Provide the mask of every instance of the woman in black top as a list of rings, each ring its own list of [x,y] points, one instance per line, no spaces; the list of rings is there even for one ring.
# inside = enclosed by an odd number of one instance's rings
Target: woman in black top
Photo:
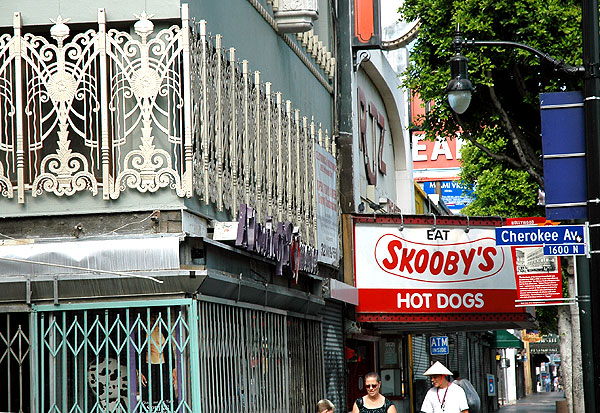
[[[380,393],[381,381],[379,376],[376,372],[372,372],[365,375],[365,386],[367,390],[367,395],[357,399],[354,404],[352,413],[396,413],[396,409],[392,402],[381,394]]]

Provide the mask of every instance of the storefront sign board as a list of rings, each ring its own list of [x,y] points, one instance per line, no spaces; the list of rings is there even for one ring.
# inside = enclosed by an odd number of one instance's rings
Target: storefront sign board
[[[463,227],[442,226],[436,227],[415,225],[401,226],[392,224],[354,222],[354,262],[356,286],[359,290],[359,305],[356,312],[383,313],[518,313],[525,311],[515,306],[516,291],[514,257],[509,247],[496,246],[494,227],[471,227],[467,230]]]

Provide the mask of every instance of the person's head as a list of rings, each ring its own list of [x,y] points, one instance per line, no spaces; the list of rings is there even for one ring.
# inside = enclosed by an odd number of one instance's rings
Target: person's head
[[[381,380],[379,376],[376,372],[370,372],[364,376],[365,382],[365,386],[368,395],[372,397],[377,396],[380,390]]]
[[[448,382],[447,380],[447,376],[452,376],[452,372],[446,368],[443,364],[437,361],[423,374],[426,376],[430,376],[431,381],[434,386],[438,388],[445,388]]]
[[[446,375],[438,374],[432,374],[434,375],[430,375],[430,379],[433,386],[437,388],[444,388],[447,381],[447,379]]]
[[[324,400],[320,400],[317,404],[317,413],[333,413],[334,411],[334,406],[333,404],[330,400],[326,399],[322,399]]]

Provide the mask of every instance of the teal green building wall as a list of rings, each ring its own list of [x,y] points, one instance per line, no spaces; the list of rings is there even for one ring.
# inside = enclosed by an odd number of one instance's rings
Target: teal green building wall
[[[120,21],[135,20],[134,14],[138,15],[145,9],[148,14],[154,14],[154,19],[174,19],[180,17],[180,0],[48,0],[1,0],[0,5],[0,27],[13,26],[13,16],[15,12],[21,12],[23,24],[25,26],[35,26],[52,25],[50,19],[55,19],[59,15],[64,18],[70,18],[70,24],[81,23],[97,23],[97,8],[106,8],[107,20],[112,21]]]
[[[223,35],[223,48],[235,47],[236,57],[240,60],[248,59],[250,71],[261,71],[261,82],[271,82],[273,92],[281,91],[284,100],[291,100],[293,109],[299,109],[302,116],[315,117],[315,122],[321,123],[324,130],[327,129],[331,136],[332,128],[332,96],[302,62],[284,41],[263,18],[248,0],[221,0],[215,1],[189,0],[190,15],[196,20],[206,20],[209,33]],[[327,19],[328,11],[319,9],[319,20]],[[330,33],[316,33],[320,39],[329,37]],[[293,41],[297,42],[295,34],[291,34]],[[262,0],[263,7],[267,8],[264,0]]]

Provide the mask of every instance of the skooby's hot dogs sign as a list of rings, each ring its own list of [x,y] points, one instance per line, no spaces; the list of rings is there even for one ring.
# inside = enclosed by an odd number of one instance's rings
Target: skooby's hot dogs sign
[[[496,247],[494,228],[470,228],[466,232],[464,227],[442,227],[408,226],[402,229],[397,225],[369,223],[355,223],[355,274],[356,286],[359,290],[359,301],[358,312],[379,313],[493,313],[522,312],[522,308],[515,308],[516,291],[513,258],[509,247]]]

